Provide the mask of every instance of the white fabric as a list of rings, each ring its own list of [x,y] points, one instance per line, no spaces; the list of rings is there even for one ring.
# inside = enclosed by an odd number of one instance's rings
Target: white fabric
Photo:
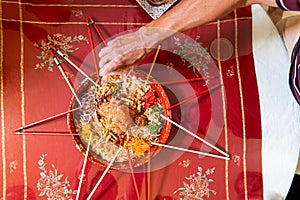
[[[271,200],[284,199],[288,193],[295,171],[298,160],[300,145],[300,107],[293,98],[288,85],[288,79],[290,60],[282,39],[278,33],[275,27],[263,9],[258,5],[252,6],[253,16],[253,51],[258,84],[260,103],[262,127],[262,165],[263,171],[264,199]]]

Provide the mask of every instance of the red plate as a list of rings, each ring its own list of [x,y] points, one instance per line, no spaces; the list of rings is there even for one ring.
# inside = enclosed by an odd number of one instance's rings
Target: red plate
[[[74,135],[77,134],[81,134],[76,131],[76,125],[74,120],[78,115],[79,111],[69,112],[67,121],[68,125],[69,131],[72,135],[72,139],[80,152],[85,155],[87,151],[87,142],[83,141],[80,135]],[[169,99],[165,91],[161,85],[155,84],[151,84],[151,88],[157,93],[159,100],[160,98],[160,103],[164,109],[164,115],[172,119],[172,111],[167,109],[171,106],[170,105]],[[150,149],[150,155],[148,151],[142,156],[141,156],[136,159],[132,159],[132,163],[134,167],[140,166],[146,163],[149,159],[149,155],[152,157],[156,155],[163,147],[154,146],[152,145]],[[158,138],[158,143],[165,144],[169,136],[171,129],[172,124],[165,120],[163,126],[160,132],[160,136]],[[90,149],[88,157],[92,162],[101,166],[106,166],[108,163],[108,161],[103,159],[100,155],[98,155]],[[77,90],[77,96],[81,99],[84,94],[85,94],[87,90],[92,84],[89,80],[84,80],[79,86]],[[130,166],[128,160],[123,162],[115,162],[111,168],[116,169],[128,169]],[[70,102],[69,109],[70,110],[79,106],[78,102],[73,96]],[[135,72],[134,75],[139,76],[145,80],[146,75],[142,72]],[[155,81],[152,77],[151,80],[150,78],[151,82]]]

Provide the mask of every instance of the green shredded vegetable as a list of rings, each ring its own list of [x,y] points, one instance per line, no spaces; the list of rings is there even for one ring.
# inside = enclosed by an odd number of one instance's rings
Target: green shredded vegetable
[[[163,108],[159,106],[153,106],[150,111],[151,114],[158,112],[161,112],[159,111],[163,110]]]
[[[152,115],[155,115],[157,112],[157,122],[152,121],[147,125],[145,126],[153,133],[159,135],[159,133],[161,129],[163,126],[163,122],[162,118],[158,115],[158,111],[159,112],[164,109],[160,106],[152,106],[154,107],[150,108],[150,112],[148,112]]]
[[[153,123],[151,123],[145,126],[153,133],[157,133],[162,127],[162,125],[160,122],[160,124],[152,122]]]

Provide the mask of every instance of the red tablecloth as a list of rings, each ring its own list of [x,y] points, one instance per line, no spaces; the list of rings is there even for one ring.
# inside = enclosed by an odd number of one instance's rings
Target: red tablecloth
[[[49,63],[42,63],[49,58],[42,53],[41,47],[50,40],[54,40],[67,50],[71,50],[68,57],[81,67],[83,61],[90,53],[85,17],[92,16],[107,38],[121,32],[139,27],[152,20],[147,13],[133,0],[102,0],[98,3],[73,0],[46,1],[42,3],[36,0],[20,1],[0,1],[1,17],[1,60],[0,64],[1,104],[0,110],[1,116],[1,178],[0,196],[6,199],[74,199],[78,184],[84,157],[77,149],[69,136],[14,135],[13,130],[21,126],[67,110],[72,94],[55,65],[49,68]],[[179,109],[173,111],[174,120],[209,140],[231,155],[231,160],[229,161],[170,150],[163,150],[151,162],[151,172],[147,172],[147,164],[136,171],[135,175],[141,199],[154,199],[183,198],[190,199],[197,194],[204,199],[263,199],[263,188],[261,170],[261,132],[258,94],[252,54],[251,8],[243,8],[232,13],[221,20],[186,32],[192,38],[198,42],[190,44],[181,36],[171,38],[162,47],[173,46],[174,52],[161,51],[156,63],[161,63],[164,67],[153,71],[153,76],[159,80],[171,80],[179,77],[190,78],[201,76],[215,76],[206,84],[198,82],[169,86],[171,105],[199,91],[221,84],[222,86],[207,96],[187,103]],[[111,169],[94,195],[94,199],[137,199],[131,173]],[[218,153],[174,128],[169,143],[187,148]],[[85,199],[104,170],[103,168],[88,162],[86,174],[81,191],[81,198]],[[31,129],[36,131],[64,132],[68,130],[66,118],[62,117]],[[63,64],[72,82],[77,78],[75,71]],[[201,51],[189,52],[189,48],[196,49],[200,47]],[[179,57],[192,58],[187,63]],[[153,55],[146,59],[151,62]],[[180,56],[174,55],[176,50]],[[173,72],[178,75],[172,77]],[[94,38],[97,45],[98,40]]]

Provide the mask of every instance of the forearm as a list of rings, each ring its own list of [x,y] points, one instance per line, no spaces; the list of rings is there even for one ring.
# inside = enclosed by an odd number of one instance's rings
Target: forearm
[[[197,26],[199,26],[210,22],[224,15],[232,10],[238,6],[242,2],[239,0],[182,0],[174,7],[169,11],[159,18],[146,25],[148,27],[165,28],[174,31],[181,32]]]
[[[210,22],[218,19],[239,7],[257,3],[261,3],[272,6],[276,6],[275,0],[181,0],[177,5],[158,19],[153,21],[146,25],[146,27],[152,27],[168,29],[173,31],[180,32],[202,25],[206,24]]]

